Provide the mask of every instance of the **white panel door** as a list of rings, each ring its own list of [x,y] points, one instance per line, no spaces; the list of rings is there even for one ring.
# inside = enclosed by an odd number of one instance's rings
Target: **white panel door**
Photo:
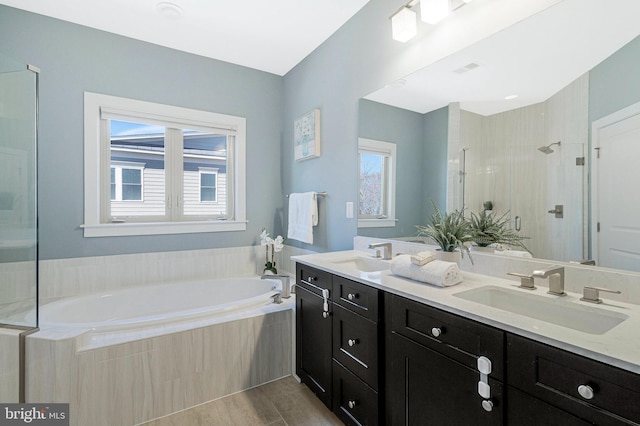
[[[599,266],[640,271],[640,114],[635,114],[613,122],[596,130],[594,124],[594,189],[593,206],[594,222],[592,231],[594,236],[594,255]]]

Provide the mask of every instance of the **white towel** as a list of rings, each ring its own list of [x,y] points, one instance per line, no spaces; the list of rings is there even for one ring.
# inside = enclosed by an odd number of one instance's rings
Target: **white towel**
[[[422,266],[412,264],[410,255],[398,255],[391,263],[390,269],[392,273],[398,275],[418,281],[441,287],[453,286],[462,282],[463,278],[462,274],[458,266],[455,262],[449,262],[437,260],[432,261]]]
[[[308,244],[313,244],[313,226],[318,225],[318,214],[316,192],[307,192],[305,193],[292,193],[289,197],[288,220],[288,238],[295,239]]]
[[[494,253],[497,254],[514,257],[531,258],[532,258],[532,256],[529,252],[525,251],[515,250],[495,250]]]
[[[435,260],[435,256],[432,252],[428,251],[423,251],[416,254],[412,255],[411,256],[411,262],[416,265],[421,266],[422,266],[434,260]]]

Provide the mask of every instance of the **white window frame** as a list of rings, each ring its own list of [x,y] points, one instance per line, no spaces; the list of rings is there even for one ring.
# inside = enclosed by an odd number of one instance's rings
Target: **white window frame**
[[[397,221],[395,216],[396,192],[396,157],[397,151],[396,144],[377,140],[363,138],[359,138],[358,143],[358,176],[360,173],[360,153],[371,153],[385,156],[387,165],[385,169],[387,173],[383,178],[387,194],[385,207],[387,212],[386,217],[382,218],[364,218],[360,216],[358,207],[358,228],[386,227],[394,227]]]
[[[200,196],[199,202],[204,204],[211,203],[218,203],[218,194],[219,190],[218,183],[218,173],[219,169],[209,168],[204,168],[200,167],[198,171],[199,171],[199,198]],[[215,185],[215,200],[209,200],[203,201],[201,196],[202,194],[201,189],[202,191],[202,183],[201,174],[214,175]]]
[[[154,103],[100,94],[84,92],[84,203],[85,211],[83,228],[85,237],[95,237],[172,234],[211,232],[244,231],[247,223],[246,214],[246,118]],[[115,116],[144,118],[146,122],[157,123],[170,127],[173,122],[176,128],[205,129],[218,128],[234,135],[234,142],[230,148],[234,150],[233,164],[227,164],[234,169],[234,181],[228,183],[231,187],[228,195],[232,197],[233,217],[225,220],[209,220],[109,223],[101,216],[105,210],[103,205],[105,197],[101,197],[105,190],[110,190],[110,167],[104,167],[104,161],[110,161],[110,152],[108,144],[102,144],[101,139],[109,135],[101,135],[105,128],[101,124],[101,116],[106,112]]]
[[[111,162],[111,169],[116,169],[116,199],[111,201],[126,202],[144,202],[144,164],[140,163],[128,162],[124,162],[120,161],[118,162]],[[122,200],[122,191],[123,187],[122,178],[122,169],[140,170],[141,176],[141,180],[140,184],[141,188],[141,198],[138,200]],[[120,198],[118,198],[118,193],[120,194]]]

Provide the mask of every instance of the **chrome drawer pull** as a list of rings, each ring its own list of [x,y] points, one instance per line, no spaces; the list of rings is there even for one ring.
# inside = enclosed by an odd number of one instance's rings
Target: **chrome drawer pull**
[[[355,408],[358,404],[359,403],[355,400],[352,400],[348,401],[348,407],[351,409]]]
[[[588,400],[592,399],[594,396],[594,391],[592,387],[588,385],[579,385],[577,389],[581,397]]]
[[[359,339],[349,339],[348,341],[348,345],[352,347],[359,343]]]
[[[348,300],[352,301],[358,298],[358,294],[356,293],[349,293],[347,296]]]
[[[439,328],[437,327],[433,327],[431,331],[432,335],[437,338],[438,337],[442,334],[442,330]]]
[[[323,318],[325,318],[325,319],[330,317],[330,312],[326,311],[325,310],[322,314]]]

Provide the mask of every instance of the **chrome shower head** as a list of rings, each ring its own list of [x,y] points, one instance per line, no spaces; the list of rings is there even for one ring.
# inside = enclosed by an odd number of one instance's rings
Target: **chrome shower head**
[[[554,150],[550,148],[551,146],[556,145],[560,146],[561,142],[559,141],[539,148],[537,149],[545,154],[549,154],[554,152]]]

